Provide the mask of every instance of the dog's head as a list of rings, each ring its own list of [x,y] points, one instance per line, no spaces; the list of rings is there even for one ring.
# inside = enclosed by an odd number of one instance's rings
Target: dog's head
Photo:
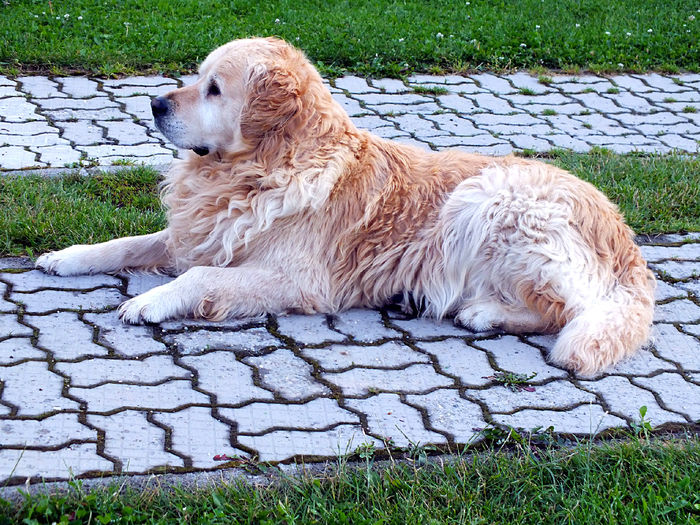
[[[178,89],[152,100],[151,106],[157,127],[170,141],[180,148],[193,150],[200,155],[216,152],[234,154],[256,146],[266,137],[281,133],[296,120],[297,124],[305,103],[304,99],[310,90],[324,89],[318,74],[301,52],[280,40],[272,38],[255,38],[233,41],[214,50],[200,66],[198,80],[192,85]]]

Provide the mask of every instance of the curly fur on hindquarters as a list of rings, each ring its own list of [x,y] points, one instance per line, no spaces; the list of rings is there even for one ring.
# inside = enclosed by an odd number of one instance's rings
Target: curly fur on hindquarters
[[[128,301],[120,310],[128,322],[155,321],[191,313],[210,318],[284,311],[332,312],[356,306],[378,306],[397,294],[409,292],[425,306],[425,314],[434,317],[455,316],[455,321],[477,331],[499,326],[511,331],[561,331],[550,357],[553,362],[588,375],[623,359],[646,341],[652,319],[654,280],[617,209],[595,187],[549,164],[514,157],[492,158],[451,150],[435,153],[379,138],[356,128],[301,52],[277,39],[251,39],[232,42],[214,51],[201,66],[199,82],[166,95],[172,111],[158,126],[178,146],[209,152],[202,157],[191,153],[174,164],[163,185],[163,200],[168,209],[168,230],[151,236],[140,254],[137,239],[131,237],[128,256],[113,245],[99,253],[101,244],[79,254],[91,263],[87,271],[115,271],[125,267],[171,267],[183,274],[173,282]],[[81,261],[59,252],[39,258],[38,266],[61,273],[62,266],[79,274]],[[211,95],[214,82],[221,95]]]

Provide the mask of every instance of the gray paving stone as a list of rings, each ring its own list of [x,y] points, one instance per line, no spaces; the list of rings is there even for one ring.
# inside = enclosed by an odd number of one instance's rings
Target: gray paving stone
[[[254,385],[252,368],[236,360],[235,356],[232,352],[219,351],[197,356],[186,356],[179,359],[183,364],[197,371],[197,384],[199,388],[211,394],[215,395],[217,404],[238,404],[252,400],[273,399],[273,394],[269,391]]]
[[[336,87],[354,94],[357,93],[369,93],[373,92],[377,93],[381,90],[370,86],[364,78],[349,75],[335,79],[334,83]]]
[[[122,112],[120,108],[114,107],[99,109],[69,109],[43,110],[43,113],[53,121],[63,121],[84,120],[97,121],[102,120],[123,119],[128,116]]]
[[[389,125],[384,127],[379,128],[375,128],[372,132],[373,134],[382,138],[389,139],[407,138],[411,135],[406,131],[400,130],[393,126]]]
[[[232,350],[247,354],[259,354],[261,351],[279,346],[280,342],[264,328],[251,328],[251,329],[234,332],[226,331],[215,331],[203,329],[168,335],[162,339],[167,343],[175,345],[180,353],[186,355],[196,354],[212,350]]]
[[[255,367],[261,379],[262,384],[285,399],[292,400],[301,400],[313,396],[330,394],[329,389],[314,379],[311,374],[312,367],[287,349],[280,349],[264,356],[244,358],[244,362]]]
[[[307,357],[317,361],[322,369],[326,372],[335,372],[353,367],[390,368],[395,368],[415,363],[429,363],[430,359],[426,355],[416,352],[403,343],[391,341],[378,346],[366,346],[334,345],[325,348],[311,349],[303,349],[302,353]]]
[[[35,121],[19,122],[0,122],[0,134],[5,135],[32,136],[57,132],[58,128],[52,126],[49,122],[41,120],[33,120]],[[10,140],[9,137],[4,141]]]
[[[63,413],[53,415],[41,420],[0,420],[0,449],[7,447],[54,447],[66,444],[72,440],[89,441],[97,442],[97,432],[79,423],[77,414],[70,414]]]
[[[689,292],[694,295],[698,298],[700,298],[700,279],[696,279],[686,282],[678,283],[675,285]]]
[[[121,97],[116,99],[116,102],[124,106],[126,114],[122,114],[122,119],[127,119],[128,122],[132,116],[142,121],[146,121],[152,123],[153,120],[151,106],[151,97],[147,96],[134,96],[130,97]],[[98,122],[101,124],[105,124],[107,122]]]
[[[13,365],[26,359],[37,360],[47,359],[46,353],[34,347],[29,338],[23,338],[13,337],[0,342],[0,366],[9,365]]]
[[[16,146],[34,146],[33,151],[37,151],[39,147],[50,146],[60,144],[67,145],[68,141],[59,137],[58,130],[53,129],[51,132],[37,135],[12,135],[0,134],[0,144],[6,144],[11,143]]]
[[[65,98],[66,94],[59,92],[57,83],[44,76],[23,76],[16,79],[21,85],[22,92],[27,93],[33,98],[41,99],[54,98]]]
[[[398,392],[421,393],[442,386],[453,386],[453,380],[436,373],[431,365],[423,364],[413,364],[401,370],[386,370],[355,368],[341,373],[323,373],[322,377],[342,390],[343,394],[347,396],[363,396],[371,392]]]
[[[690,259],[700,260],[700,243],[691,243],[680,246],[662,246],[646,245],[640,246],[641,251],[645,259],[650,262],[656,262],[667,259],[681,259],[692,260]]]
[[[479,84],[483,88],[491,92],[498,94],[507,94],[519,91],[509,83],[506,79],[490,73],[483,73],[476,75],[471,75],[470,78]]]
[[[651,117],[648,115],[628,114],[622,113],[614,115],[613,118],[629,126],[638,126],[648,124],[652,122],[657,125],[666,124],[688,123],[688,119],[670,112],[660,112]]]
[[[478,107],[484,111],[491,112],[497,114],[509,114],[515,110],[514,106],[510,105],[506,100],[497,97],[489,93],[471,95],[470,99],[474,101],[478,106]]]
[[[656,90],[656,88],[650,86],[643,82],[638,78],[633,77],[628,75],[617,75],[610,78],[611,81],[617,86],[627,89],[632,92],[643,93],[651,92]]]
[[[123,145],[133,145],[154,140],[147,134],[147,128],[131,121],[109,121],[102,123],[107,130],[107,138],[114,140]]]
[[[367,107],[378,114],[388,116],[394,114],[404,114],[409,113],[425,115],[443,111],[436,103],[430,102],[414,104],[392,104],[368,105]]]
[[[136,96],[143,96],[154,97],[166,95],[176,87],[173,85],[164,85],[160,86],[123,86],[119,87],[105,86],[104,90],[112,94],[114,97],[125,98]]]
[[[652,338],[654,346],[661,357],[679,364],[685,371],[700,371],[700,341],[696,338],[680,333],[674,325],[666,324],[656,324],[653,328]]]
[[[343,94],[333,94],[333,99],[339,103],[348,114],[350,117],[354,117],[368,114],[373,112],[368,109],[363,108],[358,101],[351,98]]]
[[[616,114],[629,112],[629,110],[621,107],[611,100],[602,97],[595,93],[579,93],[569,95],[580,102],[589,109],[607,114]]]
[[[175,278],[167,275],[158,274],[136,273],[123,275],[128,279],[127,294],[132,297],[144,293],[149,290],[172,281]]]
[[[464,328],[456,326],[451,322],[446,320],[439,321],[434,319],[424,318],[416,318],[408,320],[392,320],[391,324],[406,332],[415,339],[427,339],[439,337],[454,336],[469,336],[474,333]]]
[[[642,80],[650,86],[664,92],[672,93],[689,90],[687,87],[674,83],[671,77],[663,76],[657,73],[652,73],[641,75],[638,74],[633,76]]]
[[[67,140],[78,146],[83,145],[90,145],[99,143],[104,141],[104,129],[101,127],[90,123],[80,122],[60,122],[57,124],[62,130],[62,137]]]
[[[529,105],[553,107],[570,104],[574,101],[561,93],[554,93],[550,91],[547,95],[540,94],[530,95],[519,94],[501,95],[501,97],[507,100],[516,107],[519,107],[531,113],[535,113],[539,111],[530,110]]]
[[[105,97],[96,97],[92,98],[49,98],[45,100],[39,100],[35,103],[43,110],[71,109],[78,110],[98,110],[108,108],[114,108],[118,107],[117,103]]]
[[[458,391],[452,390],[440,389],[424,395],[410,395],[406,396],[408,402],[413,405],[422,407],[427,410],[432,428],[445,432],[451,435],[454,442],[462,444],[473,443],[479,439],[481,430],[488,426],[484,420],[482,411],[478,404],[467,400],[460,397]]]
[[[626,91],[623,91],[618,94],[602,94],[603,97],[613,100],[621,107],[628,109],[637,113],[654,113],[658,112],[659,108],[651,103],[645,98],[638,96]]]
[[[260,434],[271,429],[290,429],[321,430],[337,424],[359,424],[359,417],[355,414],[340,407],[336,400],[327,398],[318,398],[302,404],[252,403],[240,408],[222,408],[218,410],[222,416],[236,422],[238,434]]]
[[[118,317],[117,310],[98,314],[90,313],[84,315],[85,321],[93,324],[99,328],[98,335],[98,341],[114,350],[117,354],[130,357],[136,357],[147,354],[167,352],[166,346],[162,343],[153,339],[153,328],[148,326],[128,325],[123,323]]]
[[[37,106],[31,103],[23,97],[9,97],[0,99],[0,114],[4,122],[26,122],[36,120],[44,120],[40,115],[36,113]]]
[[[132,86],[144,86],[142,87],[165,85],[170,85],[174,88],[178,82],[174,79],[161,76],[132,76],[116,79],[111,79],[103,80],[102,83],[105,87]]]
[[[176,365],[171,356],[159,355],[148,357],[142,360],[134,360],[95,358],[75,363],[57,363],[54,369],[70,377],[71,386],[88,388],[104,383],[120,383],[124,382],[137,383],[145,385],[159,383],[169,379],[188,379],[192,378],[192,373]]]
[[[627,426],[624,420],[605,412],[601,406],[597,404],[582,405],[566,411],[524,409],[509,415],[494,414],[493,421],[499,424],[531,431],[539,427],[547,428],[553,426],[555,432],[570,434],[596,434],[610,428]]]
[[[147,421],[145,413],[137,411],[128,410],[109,416],[88,415],[88,422],[100,428],[105,431],[104,449],[106,454],[122,462],[122,472],[140,473],[162,466],[172,466],[181,467],[185,465],[181,458],[164,450],[165,433],[163,429]]]
[[[82,157],[81,152],[72,148],[70,145],[61,144],[60,145],[41,147],[30,147],[31,150],[39,154],[39,158],[41,162],[51,167],[65,167],[80,161]]]
[[[657,393],[666,408],[684,414],[692,421],[696,422],[700,421],[700,386],[686,381],[680,374],[668,372],[649,378],[634,378],[633,383],[643,386],[652,390]]]
[[[469,119],[473,121],[480,127],[489,125],[491,126],[504,125],[514,130],[513,133],[517,133],[519,129],[525,130],[532,129],[533,126],[540,125],[545,125],[549,128],[551,128],[546,120],[523,112],[504,115],[485,113],[481,113],[469,116]],[[431,120],[438,117],[431,116]]]
[[[173,409],[190,404],[209,404],[209,397],[194,390],[189,380],[173,380],[154,386],[146,386],[110,383],[92,388],[73,387],[69,389],[71,395],[87,403],[87,412],[92,413],[99,413],[108,412],[122,408],[134,408],[146,410],[166,410]]]
[[[23,336],[30,336],[33,334],[33,330],[29,327],[23,325],[18,322],[16,315],[12,314],[0,314],[0,338]]]
[[[700,102],[700,92],[691,90],[690,91],[678,92],[674,93],[670,96],[668,92],[654,92],[643,95],[648,99],[654,102],[663,102],[669,99],[669,98],[679,102]]]
[[[359,447],[363,445],[372,444],[377,448],[383,448],[382,442],[365,434],[359,425],[339,425],[333,429],[321,432],[295,431],[280,430],[268,433],[262,436],[239,436],[238,442],[259,452],[258,461],[279,462],[298,456],[303,456],[309,458],[324,458],[340,456],[351,454]]]
[[[367,415],[368,430],[373,434],[400,447],[423,444],[441,444],[446,442],[445,436],[425,429],[420,411],[403,403],[397,394],[382,393],[365,399],[353,399],[347,400],[347,405]]]
[[[638,376],[649,375],[663,370],[675,371],[676,367],[673,363],[657,357],[647,347],[641,349],[628,358],[622,361],[616,365],[603,371],[600,375],[604,374],[621,374],[629,376]]]
[[[405,85],[404,82],[398,79],[394,79],[384,78],[385,79],[371,80],[372,86],[384,92],[389,93],[404,93],[410,91],[412,89]]]
[[[514,336],[506,335],[494,339],[473,341],[474,346],[484,349],[490,352],[499,368],[506,371],[528,374],[537,373],[533,381],[536,382],[551,378],[564,378],[568,376],[567,371],[547,365],[539,349],[523,343]]]
[[[628,134],[620,137],[611,137],[603,135],[589,135],[585,137],[585,140],[590,143],[598,145],[621,146],[635,147],[636,146],[655,143],[658,144],[657,140],[638,134]]]
[[[9,367],[0,367],[0,380],[4,385],[2,393],[2,399],[18,408],[17,416],[40,416],[49,412],[65,410],[76,410],[80,407],[77,402],[62,396],[63,378],[49,370],[47,362],[29,361]]]
[[[502,143],[490,146],[463,146],[457,147],[457,149],[472,153],[490,156],[502,156],[512,154],[514,151],[512,146],[508,143]]]
[[[28,167],[36,167],[41,165],[37,159],[37,155],[33,152],[27,151],[23,147],[15,146],[0,146],[0,168],[9,170],[20,169]]]
[[[73,98],[80,98],[103,97],[108,95],[104,92],[98,90],[98,84],[96,81],[83,77],[65,77],[57,79],[57,80],[60,85],[60,91]]]
[[[118,305],[125,299],[118,290],[111,288],[103,288],[92,291],[85,292],[65,290],[67,291],[45,290],[32,293],[25,293],[13,292],[10,297],[25,304],[27,313],[45,313],[59,309],[86,310],[102,309]]]
[[[0,75],[0,86],[16,86],[16,82],[3,75]]]
[[[460,136],[471,136],[480,134],[484,134],[484,131],[475,127],[471,121],[452,113],[442,113],[444,114],[429,115],[425,118],[436,123],[441,130]],[[480,116],[486,114],[479,114]]]
[[[202,328],[216,330],[236,330],[253,325],[265,325],[267,318],[265,314],[260,316],[245,318],[233,318],[215,322],[206,319],[194,318],[187,318],[169,321],[160,323],[160,329],[170,331],[181,330],[188,331],[192,329]]]
[[[117,159],[124,158],[129,159],[162,154],[172,158],[172,152],[157,143],[143,143],[136,145],[108,144],[103,144],[95,146],[86,146],[80,149],[86,152],[87,156],[91,158],[104,159]]]
[[[418,343],[419,348],[428,352],[437,359],[441,369],[446,373],[457,377],[464,386],[481,386],[491,382],[487,377],[493,375],[494,372],[489,363],[487,354],[470,346],[458,339],[447,339],[443,341],[427,342]]]
[[[378,116],[374,115],[367,115],[363,116],[354,117],[351,119],[356,126],[361,129],[365,129],[372,130],[377,128],[384,127],[390,124],[388,121],[383,119]]]
[[[686,332],[695,335],[696,337],[700,337],[700,325],[682,325],[682,329]]]
[[[430,137],[447,134],[447,133],[437,128],[433,122],[429,120],[423,119],[416,115],[410,114],[406,114],[390,117],[387,120],[394,122],[399,126],[401,130],[424,137]]]
[[[561,409],[584,403],[596,402],[595,396],[578,388],[568,381],[560,380],[533,387],[534,391],[513,391],[505,385],[497,385],[484,390],[467,391],[468,398],[480,400],[486,404],[492,414],[499,413],[509,413],[523,408],[542,409]]]
[[[326,316],[321,314],[315,315],[297,315],[279,316],[277,319],[279,333],[291,338],[300,343],[307,345],[319,344],[326,342],[338,342],[347,340],[346,336],[329,328],[326,322]]]
[[[700,321],[700,308],[689,300],[684,299],[661,305],[656,305],[654,316],[654,322],[680,322],[684,323]]]
[[[634,422],[639,422],[641,418],[639,410],[643,406],[648,407],[645,419],[655,427],[668,423],[686,423],[685,418],[678,414],[662,409],[658,404],[652,393],[631,384],[627,378],[619,377],[605,377],[596,381],[580,381],[581,386],[600,395],[604,400],[610,410],[617,414],[628,418]]]
[[[554,88],[545,84],[540,83],[536,77],[524,72],[519,72],[503,76],[507,79],[518,89],[526,88],[529,89],[537,94],[542,94],[554,92]]]
[[[535,140],[545,140],[549,135],[558,131],[550,123],[544,122],[540,124],[534,124],[527,126],[512,126],[508,124],[494,125],[490,125],[478,124],[479,128],[488,131],[493,134],[498,136],[503,139],[509,139],[513,136],[519,136],[525,138],[532,138]],[[533,135],[539,135],[540,139],[538,139]]]
[[[530,135],[505,135],[503,137],[508,139],[516,149],[528,149],[540,152],[549,151],[552,147],[551,143],[541,138],[534,137]]]
[[[658,140],[673,149],[695,153],[699,150],[700,146],[697,139],[688,139],[675,134],[667,134],[657,137]]]
[[[6,273],[0,276],[4,281],[12,284],[14,292],[30,292],[43,289],[82,290],[89,290],[104,286],[119,286],[121,283],[119,279],[104,274],[73,276],[69,278],[51,275],[38,270],[31,270],[23,273]]]
[[[169,427],[172,431],[172,449],[189,457],[192,461],[192,468],[210,468],[220,465],[221,461],[214,460],[215,455],[225,454],[230,457],[245,457],[249,455],[231,445],[231,428],[226,424],[219,421],[212,416],[210,407],[191,407],[174,413],[162,412],[154,412],[153,417],[156,421]]]
[[[401,337],[401,334],[395,330],[385,326],[381,316],[381,313],[375,310],[357,309],[353,309],[337,314],[334,318],[334,326],[335,330],[349,336],[352,336],[355,340],[363,342],[371,342],[389,338]]]
[[[97,445],[93,443],[85,443],[72,446],[55,451],[22,450],[18,449],[0,449],[0,480],[6,480],[10,474],[19,478],[26,478],[37,476],[47,479],[68,479],[91,472],[109,472],[113,470],[113,463],[99,456],[96,450]]]
[[[442,107],[453,110],[460,114],[470,114],[479,110],[479,109],[470,99],[454,94],[447,95],[438,96],[438,101]]]
[[[36,316],[28,315],[24,318],[27,323],[39,329],[38,345],[51,352],[54,358],[58,360],[71,360],[91,356],[102,356],[107,355],[108,349],[93,343],[93,328],[80,321],[76,313],[72,312],[58,312],[43,316]]]

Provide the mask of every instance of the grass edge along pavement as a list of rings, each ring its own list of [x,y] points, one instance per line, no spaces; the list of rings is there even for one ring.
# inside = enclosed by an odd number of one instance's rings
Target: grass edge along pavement
[[[193,489],[180,485],[162,486],[156,477],[146,480],[145,486],[135,488],[126,482],[86,489],[80,480],[69,482],[69,491],[25,493],[12,501],[0,499],[0,525],[12,523],[221,523],[514,523],[700,523],[700,478],[694,475],[700,462],[700,442],[697,435],[686,434],[684,439],[659,439],[641,429],[638,433],[627,435],[628,440],[597,443],[587,439],[571,447],[532,442],[516,432],[502,432],[493,449],[431,462],[420,451],[407,461],[377,461],[372,453],[356,452],[358,462],[350,464],[342,457],[333,469],[313,472],[302,466],[295,476],[264,465],[249,465],[254,475],[249,482],[239,480]]]
[[[86,176],[67,170],[65,176],[47,178],[32,172],[25,174],[0,176],[0,256],[28,255],[35,256],[45,251],[66,247],[73,244],[103,242],[117,237],[150,233],[166,227],[165,215],[158,198],[158,184],[163,176],[152,167],[139,166],[120,168],[113,172]],[[684,231],[700,231],[700,157],[685,155],[620,155],[597,149],[587,155],[562,151],[553,153],[548,160],[591,182],[617,203],[630,226],[639,234],[653,234]]]
[[[415,72],[455,72],[524,68],[606,72],[700,70],[700,10],[694,1],[620,0],[612,3],[605,0],[524,0],[517,2],[442,0],[427,3],[420,0],[376,0],[351,4],[346,0],[296,2],[292,0],[253,1],[243,0],[228,3],[154,0],[147,4],[138,0],[91,2],[84,0],[5,2],[0,9],[0,31],[5,37],[0,43],[0,72],[12,75],[35,72],[58,74],[88,72],[104,75],[165,71],[171,73],[191,72],[213,48],[235,38],[254,36],[278,36],[303,49],[323,73],[334,77],[350,71],[361,75],[403,77]]]

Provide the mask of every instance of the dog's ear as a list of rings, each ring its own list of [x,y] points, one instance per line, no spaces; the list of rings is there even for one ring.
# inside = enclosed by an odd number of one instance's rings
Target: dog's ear
[[[241,114],[241,131],[244,138],[251,140],[261,139],[271,133],[276,133],[282,130],[302,109],[302,104],[300,88],[300,81],[296,73],[286,68],[274,65],[258,64],[251,69],[247,87],[246,101]]]

